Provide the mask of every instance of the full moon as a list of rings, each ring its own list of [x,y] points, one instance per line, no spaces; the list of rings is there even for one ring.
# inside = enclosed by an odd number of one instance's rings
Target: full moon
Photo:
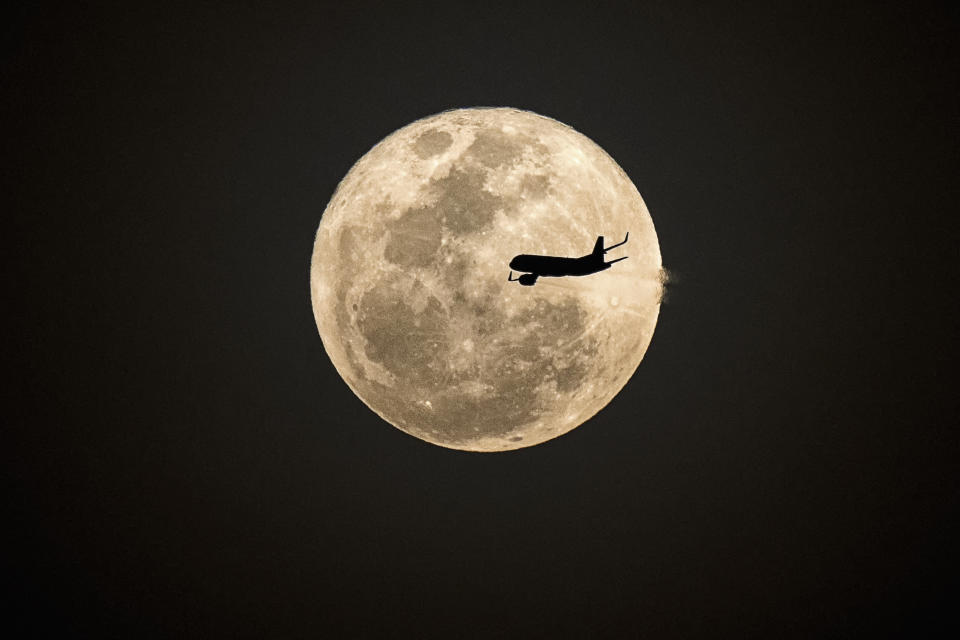
[[[410,435],[444,447],[473,451],[502,451],[536,445],[574,429],[606,406],[631,378],[649,346],[659,314],[663,277],[659,246],[652,219],[636,187],[617,163],[590,139],[558,121],[531,112],[509,108],[471,108],[444,112],[413,122],[383,139],[355,164],[340,183],[321,218],[311,261],[312,308],[324,347],[339,374],[360,399],[386,421]],[[531,287],[508,281],[510,260],[519,253],[574,257],[590,253],[598,236],[605,236],[605,246],[621,241],[629,231],[629,243],[611,251],[607,259],[629,256],[605,271],[582,277],[542,277]]]

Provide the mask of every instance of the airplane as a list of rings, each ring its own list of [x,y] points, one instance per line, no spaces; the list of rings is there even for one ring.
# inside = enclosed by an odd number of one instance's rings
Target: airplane
[[[539,277],[585,276],[608,269],[615,263],[626,259],[626,256],[604,263],[604,254],[608,251],[627,243],[629,236],[628,231],[625,238],[622,242],[603,248],[604,236],[598,236],[593,251],[589,254],[576,258],[533,255],[523,254],[515,256],[509,263],[511,270],[507,281],[518,282],[524,286],[533,286]],[[514,279],[512,270],[527,272]]]

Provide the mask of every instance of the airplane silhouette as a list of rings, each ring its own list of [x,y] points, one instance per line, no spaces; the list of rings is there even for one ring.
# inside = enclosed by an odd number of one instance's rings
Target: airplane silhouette
[[[608,269],[615,263],[628,258],[626,256],[604,263],[604,254],[608,251],[627,243],[629,235],[629,231],[623,241],[605,248],[603,247],[604,237],[599,235],[591,253],[577,258],[546,256],[522,254],[514,257],[509,264],[511,271],[507,281],[512,282],[516,281],[525,286],[533,286],[539,277],[585,276]],[[513,279],[513,270],[527,272]]]

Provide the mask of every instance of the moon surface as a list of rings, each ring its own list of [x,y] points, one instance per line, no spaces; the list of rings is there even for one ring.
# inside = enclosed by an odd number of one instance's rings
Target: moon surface
[[[596,143],[560,122],[531,112],[509,108],[473,108],[448,111],[413,122],[386,137],[356,163],[341,182],[321,218],[311,261],[312,307],[324,347],[340,375],[361,400],[385,420],[410,435],[444,447],[474,451],[502,451],[535,445],[572,430],[607,405],[634,373],[650,343],[659,314],[663,277],[660,251],[653,223],[639,192],[621,168]],[[607,259],[630,256],[604,272],[582,277],[540,278],[532,288],[507,281],[510,259],[520,253],[577,257],[590,252],[598,235],[605,236],[606,245],[621,241],[629,231],[629,243],[608,253]]]

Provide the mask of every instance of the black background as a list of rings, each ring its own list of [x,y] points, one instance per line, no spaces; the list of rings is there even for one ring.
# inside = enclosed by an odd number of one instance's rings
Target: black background
[[[28,7],[7,16],[3,27],[4,237],[8,383],[4,387],[6,522],[7,623],[17,635],[121,637],[787,637],[908,635],[951,628],[957,576],[957,392],[951,381],[957,324],[958,12],[945,4],[735,3],[710,8],[666,2],[614,7],[476,3],[427,6],[339,4]],[[310,311],[308,273],[313,237],[324,207],[352,163],[393,129],[443,109],[476,105],[520,107],[559,119],[593,139],[621,164],[648,202],[673,281],[650,350],[626,389],[586,425],[550,443],[506,454],[469,454],[427,445],[382,422],[347,389],[326,357]]]

